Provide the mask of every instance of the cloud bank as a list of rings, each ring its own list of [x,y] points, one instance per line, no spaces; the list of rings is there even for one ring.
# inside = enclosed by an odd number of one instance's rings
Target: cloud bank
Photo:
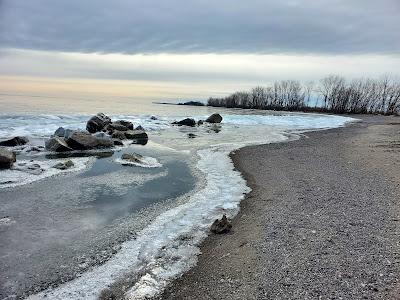
[[[400,41],[398,33],[400,26],[400,2],[396,0],[318,0],[291,0],[277,1],[255,0],[240,1],[224,0],[215,1],[197,0],[171,0],[167,1],[151,0],[57,0],[0,0],[0,47],[52,51],[92,53],[124,53],[128,54],[147,53],[264,53],[329,54],[400,54]]]

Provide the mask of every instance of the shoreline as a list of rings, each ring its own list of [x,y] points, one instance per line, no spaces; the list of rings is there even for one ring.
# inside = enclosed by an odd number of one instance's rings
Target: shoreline
[[[340,166],[334,180],[341,182],[332,188],[328,177],[326,187],[322,192],[327,197],[336,197],[344,202],[341,185],[354,184],[360,188],[367,188],[374,183],[383,191],[390,188],[391,197],[374,203],[383,216],[396,220],[399,210],[393,205],[400,194],[397,150],[393,146],[400,124],[395,117],[354,115],[363,120],[340,128],[305,133],[306,137],[281,143],[244,147],[230,155],[234,163],[252,190],[240,204],[240,213],[232,220],[233,231],[226,235],[210,234],[202,244],[198,264],[187,273],[173,282],[157,299],[265,299],[314,299],[320,297],[361,297],[377,299],[390,299],[399,293],[400,287],[396,277],[400,272],[399,259],[395,254],[399,249],[390,233],[399,227],[395,221],[383,221],[372,224],[365,219],[359,220],[366,212],[356,212],[354,217],[366,226],[349,225],[336,216],[323,220],[340,229],[333,231],[322,222],[309,229],[312,219],[300,226],[293,222],[293,218],[301,223],[322,209],[328,213],[346,213],[346,206],[352,207],[361,194],[354,194],[340,207],[335,206],[332,212],[318,200],[319,190],[305,181],[324,178],[323,172],[333,167],[318,158],[322,150],[329,161],[330,156]],[[370,261],[371,256],[379,255],[387,245],[393,250],[386,253],[392,262],[385,272],[370,274],[365,263],[354,266],[345,251],[358,252],[372,265],[371,269],[379,269],[377,259]],[[363,246],[356,250],[348,245],[349,241],[342,236],[340,227],[345,227],[348,235],[352,235],[354,230],[363,237],[354,238],[361,245],[369,239],[381,238],[378,226],[389,227],[388,245],[373,244],[374,251],[368,253],[367,248]],[[349,166],[362,174],[356,183],[342,174],[348,172],[349,167],[344,164],[345,158]],[[392,186],[385,180],[379,180],[381,175],[398,184]],[[298,265],[299,260],[306,265],[311,262],[311,270]],[[320,165],[321,174],[311,166],[316,162]],[[290,178],[286,187],[276,178],[285,179]],[[328,148],[331,146],[342,152],[337,155]],[[361,191],[364,201],[368,201],[368,193]],[[328,244],[336,238],[341,241],[333,246]],[[279,159],[289,167],[275,165]],[[289,199],[287,205],[279,205],[285,197]],[[319,203],[306,203],[309,196]],[[370,184],[361,182],[366,174]],[[387,137],[390,141],[380,141],[381,135]],[[333,275],[334,279],[327,281],[322,278]],[[328,250],[317,250],[315,243]],[[300,153],[304,148],[311,156]],[[386,211],[384,204],[390,206],[392,210]],[[354,143],[359,147],[349,150]],[[298,220],[298,214],[306,214]],[[304,164],[310,164],[311,168],[306,168]],[[343,261],[349,265],[341,266]],[[274,157],[269,157],[272,150]],[[296,163],[301,158],[304,162]],[[380,194],[373,194],[378,199]],[[365,233],[366,228],[372,233]],[[291,278],[294,273],[298,278]],[[293,167],[290,162],[296,162]],[[309,280],[314,282],[312,287]]]

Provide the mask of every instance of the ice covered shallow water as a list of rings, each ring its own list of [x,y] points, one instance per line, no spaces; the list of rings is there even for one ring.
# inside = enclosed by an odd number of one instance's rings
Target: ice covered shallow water
[[[198,157],[196,168],[204,174],[205,186],[185,196],[188,201],[161,214],[138,234],[136,239],[123,243],[120,251],[105,263],[90,270],[73,280],[54,289],[45,291],[30,298],[41,299],[46,295],[47,299],[96,299],[105,288],[113,289],[118,288],[117,283],[128,278],[135,278],[130,288],[124,292],[127,299],[142,299],[159,293],[172,279],[186,271],[196,263],[199,243],[206,237],[209,226],[215,218],[225,213],[232,218],[238,211],[240,202],[249,190],[240,174],[235,170],[228,156],[230,151],[250,144],[286,141],[288,132],[337,127],[343,125],[352,119],[342,117],[300,114],[270,115],[244,115],[231,113],[224,115],[223,125],[208,125],[200,128],[170,127],[168,123],[183,116],[158,117],[158,120],[152,120],[147,116],[115,116],[114,118],[129,119],[151,131],[150,140],[161,147],[186,152],[191,152]],[[59,126],[74,128],[84,128],[88,116],[32,116],[31,119],[15,118],[8,116],[9,120],[19,120],[12,126],[4,126],[8,122],[0,118],[0,136],[8,136],[16,134],[40,137],[49,135]],[[45,120],[46,128],[36,124],[36,119]],[[196,139],[187,139],[187,133],[195,133]],[[204,119],[205,116],[201,115],[195,119]]]

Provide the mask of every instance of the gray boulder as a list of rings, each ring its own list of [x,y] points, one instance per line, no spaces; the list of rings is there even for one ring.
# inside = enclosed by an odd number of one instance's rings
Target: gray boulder
[[[214,233],[218,234],[227,233],[231,230],[232,226],[231,222],[227,219],[226,215],[223,215],[222,219],[221,220],[217,219],[214,222],[211,226],[210,230]]]
[[[60,170],[65,170],[70,168],[74,166],[74,163],[70,160],[66,160],[68,161],[58,163],[52,167]]]
[[[73,149],[68,145],[63,137],[55,137],[57,136],[53,137],[48,140],[46,140],[45,145],[46,150],[50,151],[59,152],[72,151]]]
[[[189,126],[194,127],[196,125],[196,121],[194,119],[190,118],[185,118],[187,119],[184,119],[180,121],[173,122],[172,124],[182,126]]]
[[[140,130],[144,131],[145,129],[140,125],[136,127],[136,130]]]
[[[72,135],[68,138],[66,140],[66,144],[67,142],[68,146],[75,150],[84,150],[97,149],[108,148],[113,147],[114,144],[111,138],[106,137],[102,138],[94,136],[87,132],[83,131],[74,131]]]
[[[60,127],[54,132],[54,136],[60,137],[67,138],[74,132],[74,130],[68,129],[62,128],[64,127]]]
[[[126,138],[126,139],[137,140],[137,139],[142,140],[148,140],[148,136],[146,132],[142,130],[127,130],[129,131],[125,131],[124,134]]]
[[[130,130],[133,130],[134,128],[134,126],[132,122],[124,120],[118,120],[114,122],[113,123],[113,124],[117,124],[122,125],[126,127]]]
[[[217,113],[213,114],[205,120],[207,121],[205,122],[212,123],[221,123],[223,119],[221,115]]]
[[[0,141],[0,146],[4,146],[11,147],[24,145],[28,143],[30,141],[25,137],[17,136],[11,139]]]
[[[105,130],[109,132],[112,132],[116,130],[119,131],[125,131],[129,130],[129,128],[121,124],[117,123],[111,123],[104,127]]]
[[[126,139],[125,133],[122,131],[114,131],[112,134],[112,138],[115,139],[123,140]]]
[[[9,150],[4,148],[0,148],[0,169],[7,169],[11,168],[14,162],[16,162],[16,157],[15,153]]]
[[[87,123],[87,124],[86,128],[88,132],[93,133],[97,132],[102,131],[105,126],[111,123],[111,119],[109,117],[102,113],[98,113],[97,115],[92,117]]]
[[[114,146],[123,146],[124,145],[122,141],[119,139],[115,138],[111,139],[113,140]]]

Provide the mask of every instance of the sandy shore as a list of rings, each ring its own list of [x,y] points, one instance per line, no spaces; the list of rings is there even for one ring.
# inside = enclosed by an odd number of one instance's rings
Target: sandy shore
[[[375,117],[365,116],[362,122],[343,128],[310,133],[299,140],[285,143],[243,148],[233,155],[234,164],[244,175],[253,190],[242,203],[240,213],[233,221],[233,233],[225,235],[211,235],[203,244],[197,266],[178,280],[162,294],[161,299],[400,299],[400,248],[399,244],[400,206],[400,119],[392,117]]]

